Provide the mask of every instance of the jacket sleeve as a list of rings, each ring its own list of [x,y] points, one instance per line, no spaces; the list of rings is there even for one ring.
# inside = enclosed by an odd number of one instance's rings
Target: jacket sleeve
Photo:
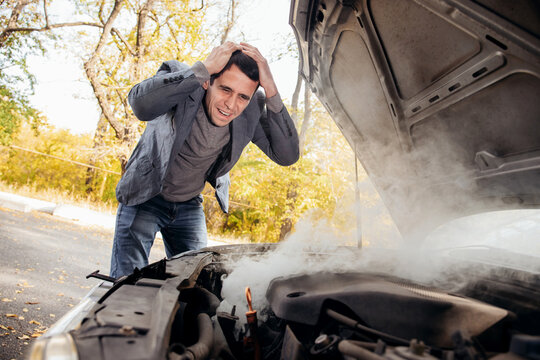
[[[267,156],[279,165],[286,166],[294,164],[299,159],[299,143],[297,131],[293,122],[285,106],[282,104],[278,94],[270,99],[266,99],[263,93],[257,92],[259,105],[261,109],[261,116],[255,130],[252,140]],[[264,103],[269,100],[273,102],[272,106],[269,105]],[[280,106],[276,106],[276,99]],[[277,111],[276,110],[281,106],[281,110]]]
[[[134,113],[139,120],[146,121],[150,121],[167,112],[183,100],[196,89],[201,86],[190,67],[175,60],[163,62],[156,75],[137,84],[131,89],[128,96],[128,100]]]

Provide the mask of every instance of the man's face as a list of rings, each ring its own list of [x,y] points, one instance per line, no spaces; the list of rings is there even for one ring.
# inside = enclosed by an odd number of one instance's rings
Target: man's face
[[[232,65],[231,68],[223,72],[219,77],[215,79],[211,86],[208,81],[203,84],[203,88],[207,90],[205,98],[205,102],[207,113],[213,124],[220,127],[225,126],[242,113],[249,103],[252,96],[258,86],[258,82],[252,80],[239,69],[236,65]]]

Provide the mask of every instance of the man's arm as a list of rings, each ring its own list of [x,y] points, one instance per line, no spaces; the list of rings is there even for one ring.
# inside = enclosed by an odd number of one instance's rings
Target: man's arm
[[[146,121],[152,120],[170,110],[200,86],[200,84],[190,67],[175,60],[163,62],[156,75],[137,84],[131,89],[128,96],[128,100],[134,113],[139,120]]]
[[[293,164],[299,159],[299,143],[297,131],[291,118],[278,93],[272,97],[264,99],[264,95],[259,92],[254,96],[261,96],[256,100],[266,102],[266,111],[263,112],[254,133],[252,140],[268,157],[278,164],[284,166],[288,166]]]
[[[252,140],[267,156],[280,165],[286,166],[294,164],[299,159],[299,144],[298,135],[294,124],[287,110],[283,104],[268,64],[266,59],[262,55],[256,47],[246,43],[240,43],[243,52],[255,60],[258,66],[259,72],[259,79],[261,87],[265,90],[266,99],[256,99],[266,103],[266,111],[263,110],[262,116],[256,129]]]

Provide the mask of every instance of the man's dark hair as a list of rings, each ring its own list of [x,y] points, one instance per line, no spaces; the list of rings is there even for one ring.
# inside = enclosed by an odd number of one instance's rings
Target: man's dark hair
[[[211,75],[210,80],[211,85],[215,79],[222,75],[225,71],[230,69],[232,65],[236,65],[244,74],[254,81],[259,82],[259,73],[258,66],[255,60],[249,56],[245,54],[240,50],[235,50],[237,51],[233,52],[228,62],[222,70],[218,73]]]

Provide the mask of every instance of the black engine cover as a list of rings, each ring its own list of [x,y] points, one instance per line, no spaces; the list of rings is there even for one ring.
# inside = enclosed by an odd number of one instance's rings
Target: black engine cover
[[[379,331],[408,339],[417,338],[432,346],[447,347],[452,346],[451,335],[459,330],[473,336],[480,334],[509,315],[508,311],[471,299],[457,296],[406,282],[399,279],[358,273],[317,273],[319,274],[297,276],[285,279],[281,278],[271,282],[266,295],[272,310],[279,317],[286,320],[309,325],[316,325],[319,319],[325,303],[330,300],[343,304],[355,313],[359,322]]]

